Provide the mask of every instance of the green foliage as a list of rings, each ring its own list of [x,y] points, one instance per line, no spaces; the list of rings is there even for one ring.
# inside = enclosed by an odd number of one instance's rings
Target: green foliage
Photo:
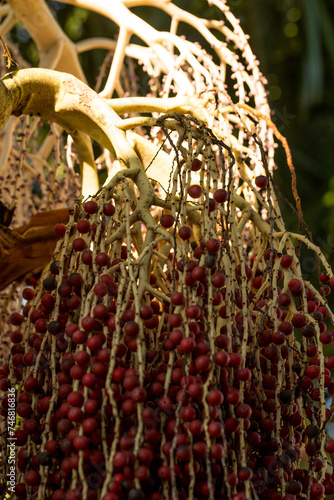
[[[87,20],[89,16],[89,11],[78,7],[74,7],[72,13],[68,18],[65,24],[64,29],[65,31],[72,40],[76,41],[80,39],[84,31],[84,27]]]

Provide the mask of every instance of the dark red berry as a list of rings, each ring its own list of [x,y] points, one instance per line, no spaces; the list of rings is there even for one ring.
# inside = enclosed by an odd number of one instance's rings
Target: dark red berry
[[[228,192],[224,189],[217,189],[214,193],[214,199],[216,202],[221,204],[227,201],[228,197]]]
[[[174,223],[175,219],[174,218],[171,214],[164,214],[161,219],[160,223],[162,227],[167,228],[165,229],[172,227]]]
[[[111,217],[114,215],[115,211],[115,206],[113,204],[109,203],[104,206],[103,212],[106,216]]]
[[[74,250],[79,252],[84,250],[86,247],[86,243],[84,239],[79,237],[73,240],[72,247]]]
[[[184,226],[179,229],[179,235],[182,240],[187,240],[191,237],[192,233],[192,232],[191,228],[187,226]]]
[[[197,171],[201,169],[202,165],[202,163],[199,159],[195,158],[192,162],[191,170],[193,171]]]
[[[189,185],[188,192],[189,196],[195,199],[199,198],[202,194],[202,189],[200,185],[191,185],[190,187]]]
[[[257,187],[261,189],[266,188],[268,184],[268,180],[266,176],[262,175],[260,175],[255,178],[255,183]]]
[[[66,226],[63,224],[56,224],[54,228],[54,231],[57,237],[62,238],[60,237],[64,237],[66,230]]]
[[[83,207],[86,213],[91,214],[95,214],[98,210],[98,206],[96,202],[91,200],[91,201],[86,202]]]

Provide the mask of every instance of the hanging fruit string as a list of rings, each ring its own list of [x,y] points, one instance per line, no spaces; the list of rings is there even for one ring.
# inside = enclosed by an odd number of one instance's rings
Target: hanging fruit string
[[[253,115],[260,118],[265,121],[268,126],[272,129],[276,137],[282,144],[286,154],[287,162],[288,166],[290,170],[292,182],[292,191],[296,204],[298,214],[299,218],[299,228],[298,232],[300,232],[303,219],[303,215],[300,198],[297,189],[297,182],[295,170],[292,159],[291,151],[286,138],[280,133],[276,126],[270,118],[259,111],[246,104],[242,103],[237,103],[225,108],[220,113],[225,113],[231,111],[235,111],[238,109],[244,109],[248,111]],[[254,141],[258,144],[258,138]]]
[[[333,341],[333,333],[323,320],[326,315],[333,321],[325,296],[304,280],[293,241],[298,240],[317,256],[326,272],[324,293],[328,293],[333,282],[332,272],[321,251],[306,236],[286,231],[273,189],[250,169],[228,136],[223,140],[196,118],[174,113],[156,119],[154,126],[160,128],[165,145],[174,152],[168,189],[154,191],[141,162],[122,131],[112,128],[112,140],[106,127],[104,132],[123,166],[93,198],[75,203],[67,225],[59,224],[54,228],[59,240],[52,261],[24,309],[11,314],[10,322],[24,339],[14,331],[12,357],[2,370],[2,386],[18,385],[20,428],[16,430],[20,458],[17,470],[19,488],[27,495],[36,487],[36,498],[64,498],[66,489],[78,497],[109,499],[111,493],[124,497],[183,498],[191,496],[214,499],[218,493],[234,500],[263,497],[265,491],[274,491],[281,497],[296,487],[293,478],[302,458],[301,442],[309,457],[309,483],[300,483],[299,498],[303,498],[302,488],[313,499],[328,481],[325,424],[328,415],[325,404],[325,386],[331,390],[332,359],[324,357],[322,345]],[[260,142],[263,164],[257,159],[257,166],[267,173],[265,153]],[[124,494],[119,480],[125,472],[129,480]],[[294,329],[301,332],[301,343],[292,334]],[[257,472],[267,465],[268,473]],[[89,480],[96,474],[96,484]]]

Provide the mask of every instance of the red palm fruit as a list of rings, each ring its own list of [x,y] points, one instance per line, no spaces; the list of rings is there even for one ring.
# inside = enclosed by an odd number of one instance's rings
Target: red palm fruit
[[[138,450],[137,457],[140,461],[146,464],[148,464],[153,460],[154,456],[153,452],[150,448],[146,447],[143,447]]]
[[[236,389],[231,389],[233,390],[229,390],[226,396],[226,401],[230,404],[236,405],[240,403],[241,399],[241,397],[240,392]]]
[[[98,319],[99,320],[104,320],[108,315],[108,307],[103,304],[98,304],[94,307],[93,312],[94,318]]]
[[[187,240],[191,237],[192,233],[192,232],[191,228],[187,226],[184,226],[180,228],[178,233],[180,238],[183,240]]]
[[[172,293],[170,298],[173,305],[178,306],[178,305],[182,305],[185,303],[185,299],[184,295],[180,292],[175,291],[175,292]]]
[[[101,267],[106,266],[109,264],[109,259],[108,255],[104,252],[101,252],[96,255],[95,260],[96,264]]]
[[[196,415],[196,410],[191,406],[183,406],[180,411],[180,417],[183,422],[189,422],[195,419]]]
[[[32,408],[30,404],[26,403],[20,403],[17,407],[17,412],[19,416],[23,418],[27,418],[31,415],[32,411]]]
[[[200,318],[202,313],[202,308],[198,305],[191,305],[186,308],[186,314],[187,318],[196,320]]]
[[[103,212],[106,216],[111,217],[114,215],[115,211],[115,206],[111,203],[109,203],[105,205],[103,209]]]
[[[197,158],[195,158],[192,162],[191,170],[193,171],[197,171],[201,169],[202,165],[202,162]]]
[[[23,320],[23,318],[21,314],[15,312],[10,315],[9,320],[10,324],[14,326],[18,326],[22,324]]]
[[[168,338],[172,343],[174,346],[179,344],[184,337],[183,331],[176,329],[170,333]]]
[[[202,434],[203,430],[203,424],[201,420],[196,419],[191,421],[190,421],[188,425],[189,431],[194,435],[199,436]]]
[[[288,284],[288,287],[291,292],[293,296],[297,296],[302,290],[303,286],[302,282],[298,279],[294,279],[291,279]]]
[[[325,489],[322,483],[315,483],[313,484],[312,485],[310,491],[311,498],[314,499],[319,499],[324,495]]]
[[[207,397],[207,402],[212,406],[217,406],[222,404],[224,400],[224,396],[222,392],[216,389],[214,389],[210,391]]]
[[[86,436],[76,436],[73,440],[73,445],[76,450],[83,450],[89,447],[89,438]]]
[[[77,238],[75,238],[72,243],[72,248],[76,251],[80,252],[84,250],[86,247],[86,243],[84,239],[79,237]]]
[[[239,368],[240,365],[241,367],[242,362],[242,358],[240,354],[236,353],[230,353],[229,356],[230,357],[229,362],[229,366],[235,368]]]
[[[237,380],[242,381],[247,381],[251,379],[251,375],[252,375],[251,371],[247,368],[241,368],[237,373]]]
[[[325,331],[320,333],[320,342],[324,344],[328,344],[332,343],[334,339],[332,331],[328,330]]]
[[[87,316],[82,319],[81,324],[82,328],[86,331],[89,331],[94,329],[95,325],[95,319],[91,316]]]
[[[90,222],[87,220],[83,219],[79,221],[78,221],[77,225],[77,229],[80,233],[84,234],[89,232],[90,230]]]
[[[22,293],[22,297],[26,300],[29,301],[33,299],[35,295],[35,293],[33,289],[31,288],[25,288]]]
[[[63,224],[56,224],[54,228],[54,232],[56,236],[60,238],[64,236],[66,231],[66,226]]]
[[[158,476],[160,480],[165,481],[169,481],[171,478],[171,474],[170,467],[162,465],[158,470]]]
[[[26,485],[31,486],[38,486],[40,482],[41,479],[39,474],[37,471],[33,470],[29,470],[25,475],[24,478]]]
[[[160,222],[161,226],[167,229],[173,226],[175,221],[175,218],[170,214],[164,214],[161,219]]]
[[[268,181],[267,177],[263,175],[260,175],[255,178],[255,183],[258,188],[263,189],[267,187],[268,185]]]
[[[229,354],[225,351],[220,351],[215,354],[215,362],[218,366],[223,367],[228,366],[230,357],[229,358]]]
[[[133,338],[137,337],[137,336],[139,332],[139,326],[137,322],[133,321],[129,321],[125,324],[124,329],[125,333],[129,336]]]
[[[144,320],[150,319],[153,316],[154,312],[153,308],[150,306],[142,306],[140,309],[140,317]]]
[[[85,203],[84,203],[83,207],[86,213],[89,214],[95,214],[98,210],[98,206],[96,202],[92,200]]]
[[[81,257],[82,262],[86,265],[91,266],[92,264],[92,252],[89,250],[82,252]]]
[[[37,421],[33,419],[26,419],[23,425],[23,429],[27,434],[31,434],[35,433],[39,425]]]
[[[228,197],[228,192],[224,189],[217,189],[214,193],[214,199],[216,202],[221,204],[227,201]]]
[[[278,299],[280,306],[284,307],[288,307],[291,304],[292,300],[290,295],[285,293],[283,293],[279,295],[279,299]]]
[[[246,418],[250,418],[252,414],[252,409],[248,404],[242,403],[236,409],[236,415],[237,417],[245,419]]]
[[[82,378],[82,382],[84,386],[89,387],[93,387],[96,381],[96,378],[94,374],[90,373],[86,373]]]
[[[108,294],[108,287],[105,283],[101,282],[94,286],[94,292],[100,299],[104,297],[104,296]]]
[[[188,192],[189,196],[195,199],[199,198],[202,194],[202,189],[200,185],[191,185],[190,187],[189,185]]]
[[[203,393],[203,385],[200,383],[195,382],[190,384],[187,389],[187,394],[192,398],[197,400],[201,400]]]
[[[193,351],[195,349],[196,345],[196,343],[194,339],[190,337],[187,337],[182,339],[179,345],[184,353],[188,353]]]
[[[67,417],[72,421],[77,422],[81,421],[83,417],[83,413],[81,409],[75,405],[68,410]]]
[[[212,438],[216,438],[221,436],[223,431],[223,427],[221,423],[216,421],[212,422],[208,425],[208,431],[210,435]]]
[[[218,252],[220,250],[221,244],[219,240],[214,238],[210,238],[206,243],[206,247],[208,251],[210,254],[214,254]]]
[[[150,476],[150,472],[149,468],[143,465],[140,465],[135,471],[135,477],[140,481],[146,481],[148,480]]]

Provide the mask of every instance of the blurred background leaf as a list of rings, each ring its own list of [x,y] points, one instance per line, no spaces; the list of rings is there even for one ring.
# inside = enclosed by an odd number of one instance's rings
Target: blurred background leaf
[[[260,61],[260,67],[268,80],[269,102],[274,113],[273,120],[283,135],[287,137],[292,151],[305,218],[312,231],[315,242],[326,242],[325,252],[334,268],[334,202],[334,171],[333,167],[334,145],[334,96],[333,92],[334,76],[334,2],[324,0],[235,0],[235,9],[231,0],[232,11],[240,18],[244,31],[250,35],[250,43],[254,52]],[[276,181],[283,194],[291,200],[290,179],[284,158],[284,153],[280,147],[277,153],[277,169],[275,173]],[[296,220],[287,206],[282,203],[284,218],[291,229],[296,229]]]

